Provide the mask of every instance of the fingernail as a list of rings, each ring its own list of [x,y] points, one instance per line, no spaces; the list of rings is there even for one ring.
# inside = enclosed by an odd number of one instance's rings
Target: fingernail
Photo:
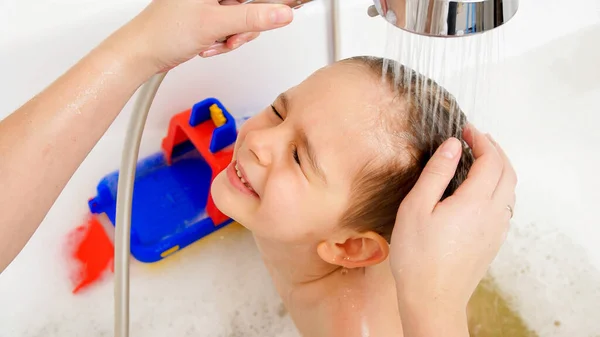
[[[270,16],[272,23],[277,24],[282,24],[290,22],[292,19],[292,9],[287,6],[284,6],[271,11]]]
[[[446,142],[442,144],[442,146],[440,150],[440,154],[444,157],[448,159],[452,159],[456,157],[456,155],[460,152],[461,148],[461,146],[460,141],[459,141],[455,138],[451,138],[446,141]]]
[[[244,41],[237,41],[233,43],[231,48],[234,49],[238,48],[239,47],[243,44]]]
[[[216,49],[218,47],[225,45],[225,43],[223,42],[217,42],[213,44],[207,48],[207,50]]]
[[[215,55],[219,52],[215,49],[210,49],[201,53],[202,57],[210,57]]]

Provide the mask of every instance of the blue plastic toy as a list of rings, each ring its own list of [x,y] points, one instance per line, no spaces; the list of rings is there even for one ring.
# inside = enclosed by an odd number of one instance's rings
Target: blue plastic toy
[[[131,253],[139,261],[149,263],[158,261],[232,222],[215,207],[210,192],[210,186],[217,174],[227,167],[232,160],[233,150],[227,147],[235,142],[237,135],[235,120],[218,100],[209,98],[194,105],[192,109],[179,113],[171,119],[168,134],[163,140],[163,151],[139,161],[137,166],[132,205],[131,236]],[[96,214],[105,213],[114,225],[115,221],[118,171],[105,176],[97,185],[97,196],[89,200],[88,204],[91,212]]]

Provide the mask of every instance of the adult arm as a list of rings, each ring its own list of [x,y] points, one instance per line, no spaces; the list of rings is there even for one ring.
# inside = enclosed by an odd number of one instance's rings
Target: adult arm
[[[473,151],[475,161],[466,179],[453,195],[440,202],[440,198],[454,174],[461,154],[461,143],[456,139],[449,139],[440,147],[427,165],[418,182],[400,206],[391,242],[390,261],[397,285],[398,303],[405,337],[469,337],[466,312],[467,303],[495,257],[506,236],[515,202],[516,174],[503,150],[492,138],[469,126],[464,131],[464,137]]]
[[[140,85],[156,73],[176,66],[199,54],[207,57],[229,51],[258,36],[258,32],[281,27],[292,21],[292,15],[290,7],[278,5],[223,6],[216,0],[154,0],[136,17],[114,33],[47,88],[0,122],[0,273],[12,261],[33,234],[72,175]],[[215,43],[219,38],[231,36],[226,43]]]
[[[104,47],[100,47],[89,54],[55,82],[0,123],[0,210],[0,270],[4,269],[18,253],[34,232],[74,172],[137,88],[151,73],[151,67],[134,67],[135,59],[127,54]]]

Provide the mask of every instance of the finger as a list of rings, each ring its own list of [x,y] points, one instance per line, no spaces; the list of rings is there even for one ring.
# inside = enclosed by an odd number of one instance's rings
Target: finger
[[[497,186],[501,176],[503,168],[503,162],[495,147],[489,139],[481,132],[474,127],[470,125],[465,129],[463,137],[472,150],[475,160],[467,176],[467,178],[456,191],[453,195],[464,195],[477,198],[491,198],[491,197]]]
[[[514,208],[515,198],[515,192],[516,186],[518,181],[516,173],[508,157],[500,145],[495,142],[490,136],[490,141],[492,141],[501,158],[503,162],[503,169],[501,177],[497,186],[493,194],[493,199],[498,201],[503,204],[507,204]]]
[[[222,0],[224,1],[219,1],[219,4],[222,5],[239,5],[239,4],[244,1],[230,0]]]
[[[229,50],[229,49],[226,44],[226,42],[219,42],[212,45],[208,48],[202,52],[198,54],[201,57],[206,58],[218,55],[223,53]]]
[[[207,58],[226,53],[234,49],[228,47],[226,43],[224,42],[222,43],[217,43],[215,44],[205,51],[202,52],[198,55],[204,58]]]
[[[274,4],[254,4],[250,5],[218,6],[214,8],[217,16],[223,18],[215,32],[217,36],[228,36],[244,32],[260,32],[282,27],[290,23],[293,19],[293,11],[289,6]]]
[[[255,39],[259,36],[260,32],[246,32],[248,33],[243,33],[234,35],[230,37],[227,39],[226,43],[229,48],[234,49],[238,48],[242,45],[251,41]]]
[[[424,168],[420,176],[415,185],[402,202],[409,207],[419,209],[427,213],[431,213],[440,200],[454,175],[461,155],[462,146],[459,140],[455,138],[450,138],[443,143],[436,151]]]
[[[200,53],[199,56],[206,58],[222,54],[236,49],[240,47],[244,44],[255,39],[260,34],[256,32],[250,32],[248,33],[238,34],[233,36],[229,38],[224,42],[215,43],[206,50]]]
[[[246,39],[246,43],[254,40],[260,36],[260,32],[251,32],[253,33],[248,33],[248,35]]]

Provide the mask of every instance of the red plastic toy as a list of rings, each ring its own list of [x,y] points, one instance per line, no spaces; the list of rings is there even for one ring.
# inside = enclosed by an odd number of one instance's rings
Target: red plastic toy
[[[76,270],[72,276],[75,286],[73,290],[74,294],[98,280],[103,274],[109,270],[114,271],[113,260],[114,253],[113,244],[99,221],[94,217],[90,217],[86,224],[79,226],[68,235],[73,245],[72,258],[77,261]]]
[[[163,138],[162,147],[167,163],[171,165],[173,153],[173,149],[177,146],[189,140],[200,153],[202,157],[206,160],[212,171],[211,183],[218,174],[228,166],[232,159],[233,149],[223,149],[214,153],[211,150],[211,144],[216,127],[215,123],[201,123],[194,126],[190,122],[195,118],[192,118],[192,110],[190,109],[175,116],[171,119],[167,137]],[[229,218],[217,209],[215,205],[210,192],[209,193],[206,208],[207,213],[215,225],[220,225]]]

